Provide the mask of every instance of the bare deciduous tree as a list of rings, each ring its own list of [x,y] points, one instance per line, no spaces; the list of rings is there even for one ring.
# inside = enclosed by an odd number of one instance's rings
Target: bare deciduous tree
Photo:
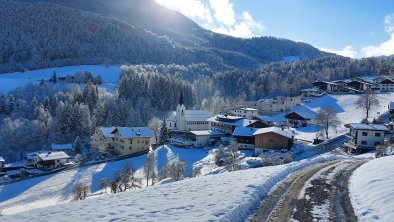
[[[114,179],[110,181],[109,186],[111,190],[112,194],[113,193],[123,192],[129,189],[141,188],[142,186],[142,179],[136,176],[135,174],[135,170],[132,168],[130,163],[127,163],[122,171],[116,173]]]
[[[379,106],[379,101],[377,98],[376,94],[373,90],[369,89],[367,90],[365,90],[364,93],[360,95],[358,99],[355,103],[356,107],[362,109],[366,112],[366,118],[368,118],[370,112],[374,107]]]
[[[340,124],[341,122],[337,115],[336,111],[334,107],[325,107],[321,109],[320,109],[317,114],[316,123],[317,126],[324,131],[326,138],[327,139],[328,139],[329,131],[330,128],[336,129]]]
[[[150,178],[152,182],[150,183],[153,185],[156,178],[157,172],[156,165],[157,167],[157,161],[156,156],[154,152],[148,152],[146,160],[144,164],[144,169],[146,177],[146,186],[150,185],[149,184],[149,180]]]
[[[104,189],[104,191],[107,195],[107,188],[111,186],[111,179],[105,177],[101,179],[99,185],[101,189]]]
[[[74,197],[74,200],[83,200],[87,197],[89,190],[89,185],[82,183],[78,183],[74,188],[72,192]]]
[[[154,132],[155,136],[155,143],[158,143],[159,141],[160,132],[161,126],[161,120],[159,118],[155,117],[152,118],[152,119],[148,121],[148,124],[147,124],[150,129]]]
[[[163,178],[171,178],[175,180],[176,181],[182,180],[184,178],[186,169],[187,166],[185,162],[179,159],[179,157],[178,157],[175,159],[170,161],[162,168],[162,172]]]

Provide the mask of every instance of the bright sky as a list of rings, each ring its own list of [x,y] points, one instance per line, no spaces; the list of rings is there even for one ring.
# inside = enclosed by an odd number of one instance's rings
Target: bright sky
[[[155,0],[160,4],[172,9],[179,11],[193,20],[203,27],[213,31],[239,37],[246,38],[256,36],[274,36],[308,43],[322,50],[336,53],[342,55],[355,58],[394,54],[394,0],[267,0]]]

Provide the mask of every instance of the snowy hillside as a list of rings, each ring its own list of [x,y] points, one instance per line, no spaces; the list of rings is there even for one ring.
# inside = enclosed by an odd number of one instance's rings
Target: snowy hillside
[[[73,75],[77,72],[91,71],[93,75],[101,75],[104,83],[110,84],[117,83],[119,79],[120,73],[120,65],[113,65],[109,66],[101,65],[82,65],[80,66],[71,66],[52,68],[42,69],[30,71],[10,73],[6,74],[0,74],[0,93],[7,93],[10,91],[14,90],[18,87],[24,86],[28,83],[33,83],[37,84],[42,79],[46,80],[50,79],[55,70],[57,77],[64,77],[68,75]]]
[[[355,171],[351,179],[349,188],[352,200],[353,207],[360,221],[393,221],[394,215],[394,169],[394,155],[373,160],[363,165]]]
[[[38,209],[4,217],[2,221],[36,221],[45,217],[49,222],[61,218],[66,221],[84,220],[93,221],[126,220],[135,221],[159,221],[196,221],[196,217],[200,221],[238,221],[245,220],[260,201],[270,190],[275,184],[290,174],[305,167],[322,161],[345,158],[344,156],[326,154],[316,158],[277,166],[252,169],[188,179],[177,182],[150,187],[118,194],[87,199],[87,200]]]
[[[342,123],[336,132],[331,129],[330,135],[332,136],[346,133],[348,130],[344,126],[344,124],[349,123],[354,123],[361,122],[362,119],[365,118],[365,112],[355,107],[355,101],[358,99],[359,95],[325,95],[304,105],[306,108],[316,112],[322,108],[329,106],[334,107]],[[380,103],[380,106],[373,109],[370,115],[371,120],[388,111],[388,105],[390,101],[394,101],[394,93],[382,93],[377,95],[378,99]],[[309,140],[313,140],[316,136],[318,129],[314,125],[310,125],[307,127],[302,127],[295,129],[296,134],[296,138],[301,139]],[[277,122],[281,122],[285,120],[284,115],[285,117],[286,113],[282,113],[272,117]],[[299,109],[297,106],[295,109]],[[288,113],[292,111],[290,110]]]
[[[99,183],[101,178],[106,177],[112,178],[115,172],[122,170],[126,163],[131,163],[135,169],[140,169],[136,172],[142,177],[143,172],[142,168],[147,155],[145,155],[120,161],[104,163],[100,164],[71,170],[46,176],[39,177],[23,181],[0,187],[0,208],[3,214],[10,214],[37,208],[68,202],[72,200],[72,190],[77,183],[84,182],[91,184],[92,189],[92,193],[100,193]],[[162,147],[156,150],[158,162],[158,168],[162,167],[168,159],[172,159],[177,156],[187,163],[187,174],[191,174],[192,167],[193,163],[200,160],[208,154],[202,150],[190,149],[182,149],[171,147]]]

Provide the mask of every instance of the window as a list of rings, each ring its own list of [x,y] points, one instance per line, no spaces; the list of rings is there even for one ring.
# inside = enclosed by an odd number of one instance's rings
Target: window
[[[362,132],[362,136],[368,136],[368,132]]]
[[[361,141],[362,146],[363,145],[367,145],[367,141]]]
[[[374,145],[376,146],[382,144],[378,141],[375,141]]]
[[[375,133],[375,137],[380,137],[381,135],[381,133]]]

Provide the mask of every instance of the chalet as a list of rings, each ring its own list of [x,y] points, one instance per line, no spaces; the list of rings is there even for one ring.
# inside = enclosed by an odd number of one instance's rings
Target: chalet
[[[181,147],[189,147],[200,148],[205,147],[209,145],[212,145],[214,141],[218,141],[221,137],[226,136],[224,133],[217,131],[207,130],[203,130],[205,131],[191,131],[184,135],[171,138],[171,143],[176,146]]]
[[[176,108],[176,111],[172,112],[167,121],[167,128],[172,131],[184,132],[204,130],[209,130],[209,122],[206,120],[212,116],[209,111],[201,110],[188,110],[186,109],[183,97],[183,93],[181,93],[179,103]]]
[[[53,169],[58,168],[68,163],[69,155],[62,151],[37,151],[39,152],[34,152],[26,154],[25,165],[41,169]]]
[[[75,153],[75,152],[74,148],[72,144],[52,144],[51,146],[51,150],[56,152],[57,151],[62,151],[69,155],[74,155]]]
[[[305,127],[309,124],[313,123],[317,116],[317,115],[318,114],[313,111],[306,108],[301,108],[300,106],[300,108],[289,113],[285,115],[286,120],[289,125],[293,127]]]
[[[1,155],[0,158],[0,169],[4,167],[5,160]]]
[[[355,79],[351,81],[346,85],[350,88],[353,89],[360,91],[362,91],[367,90],[372,88],[373,84],[363,81],[356,79]]]
[[[114,148],[115,146],[115,135],[111,133],[117,128],[115,127],[102,127],[101,130],[103,135],[107,142],[107,147],[110,148]]]
[[[275,125],[275,121],[269,116],[264,115],[262,116],[257,116],[253,119],[258,120],[268,125],[269,126],[273,126]]]
[[[346,124],[345,127],[350,129],[348,135],[347,133],[348,141],[344,145],[350,149],[357,152],[361,152],[362,150],[366,150],[375,149],[376,146],[384,143],[385,135],[390,132],[388,128],[383,125],[373,124],[350,123],[352,124]]]
[[[118,154],[123,155],[127,155],[139,153],[144,153],[149,151],[154,134],[148,127],[135,127],[131,128],[125,127],[117,127],[110,133],[115,135],[115,144],[114,149]]]
[[[255,147],[255,139],[253,134],[260,128],[239,127],[236,127],[233,133],[233,137],[236,139],[238,146],[239,149],[254,149]]]
[[[243,117],[243,118],[252,120],[253,119],[258,115],[258,109],[252,108],[236,108],[231,110],[231,114],[234,116]]]
[[[289,150],[292,147],[294,138],[293,133],[291,133],[291,132],[278,127],[271,127],[267,128],[259,129],[253,134],[255,138],[255,155],[258,155],[265,150],[280,150],[285,149]]]
[[[27,155],[25,156],[23,161],[25,166],[28,167],[35,167],[36,162],[38,161],[37,159],[37,155],[41,153],[45,152],[47,151],[39,151],[35,152],[31,152],[25,154]]]
[[[394,81],[391,79],[386,79],[382,80],[377,86],[377,89],[384,92],[390,92],[394,91]]]
[[[258,120],[249,120],[242,117],[233,116],[225,115],[218,115],[207,119],[210,123],[210,129],[213,131],[217,131],[230,135],[232,135],[236,127],[247,127],[260,128],[269,127],[269,125]]]
[[[322,92],[337,92],[339,88],[338,84],[332,82],[322,81],[316,81],[312,83],[313,89],[317,90],[319,93]]]

